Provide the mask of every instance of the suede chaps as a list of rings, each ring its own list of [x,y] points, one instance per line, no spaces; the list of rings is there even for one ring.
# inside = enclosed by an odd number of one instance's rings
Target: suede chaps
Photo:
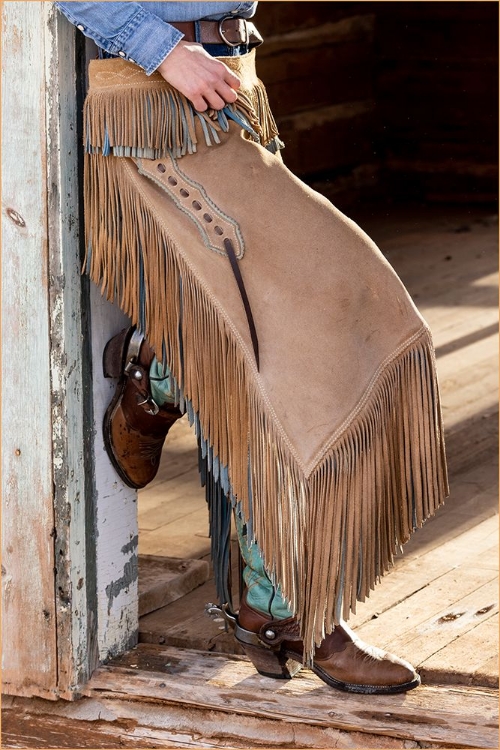
[[[250,538],[258,543],[271,579],[278,584],[299,620],[307,662],[324,636],[366,596],[389,567],[397,550],[435,511],[448,493],[440,403],[431,334],[397,275],[365,232],[331,203],[303,183],[284,166],[279,151],[282,144],[251,54],[222,60],[243,80],[237,102],[218,112],[199,113],[156,73],[148,77],[137,65],[118,59],[92,61],[84,116],[85,152],[86,270],[108,298],[119,304],[146,336],[160,361],[166,362],[175,380],[177,400],[196,428],[211,473],[223,490],[219,497],[242,513]]]

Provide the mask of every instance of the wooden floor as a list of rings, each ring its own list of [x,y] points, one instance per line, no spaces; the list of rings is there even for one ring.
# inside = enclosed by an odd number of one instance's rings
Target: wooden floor
[[[422,677],[422,686],[406,694],[393,696],[356,696],[333,691],[306,669],[288,683],[259,676],[245,657],[235,654],[233,638],[204,614],[204,605],[215,598],[211,579],[174,602],[140,618],[140,646],[97,670],[85,690],[86,698],[73,704],[7,697],[4,702],[3,743],[5,747],[107,747],[345,748],[498,748],[498,655],[497,424],[497,219],[487,210],[437,207],[430,209],[379,209],[352,217],[374,238],[402,278],[433,330],[442,392],[452,495],[442,509],[413,537],[391,571],[349,623],[365,640],[389,649],[415,663]],[[158,478],[139,497],[140,553],[190,559],[206,559],[210,548],[204,494],[198,485],[196,444],[185,421],[180,421],[170,433]]]
[[[352,695],[334,691],[305,669],[290,681],[273,680],[258,675],[245,657],[141,644],[138,648],[97,671],[85,691],[87,696],[75,703],[6,697],[3,702],[2,748],[221,748],[261,749],[348,748],[358,750],[372,748],[498,748],[497,722],[498,714],[498,691],[479,687],[425,685],[404,695],[384,696]]]

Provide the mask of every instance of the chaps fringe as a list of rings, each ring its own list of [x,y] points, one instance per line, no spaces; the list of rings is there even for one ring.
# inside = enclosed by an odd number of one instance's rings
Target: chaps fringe
[[[198,138],[196,124],[200,123],[206,145],[211,146],[220,143],[219,132],[228,132],[230,119],[236,120],[246,129],[252,139],[273,151],[284,147],[278,136],[278,130],[270,109],[264,85],[259,81],[249,89],[240,91],[236,102],[218,110],[197,111],[183,95],[164,81],[158,73],[147,78],[139,69],[134,83],[134,73],[127,72],[127,84],[117,82],[118,73],[107,77],[90,89],[84,104],[85,148],[88,153],[126,157],[163,158],[170,152],[177,158],[197,151]]]
[[[87,270],[109,300],[117,302],[126,314],[140,327],[159,356],[167,362],[177,382],[183,407],[196,416],[213,460],[228,473],[232,502],[239,504],[251,537],[260,545],[270,578],[279,583],[290,605],[300,619],[306,662],[311,663],[315,645],[364,598],[392,563],[395,552],[426,519],[433,514],[448,491],[440,409],[433,349],[429,331],[425,325],[378,369],[362,402],[333,437],[330,447],[307,477],[275,424],[251,373],[251,366],[219,307],[204,288],[127,176],[124,160],[106,157],[104,143],[97,135],[100,127],[87,109],[92,154],[86,154],[85,178]],[[154,151],[172,148],[174,142],[188,149],[196,145],[189,118],[183,116],[154,132],[134,115],[143,99],[126,94],[117,111],[108,104],[95,118],[106,125],[110,148],[124,142],[119,131],[122,122],[135,122],[134,142]],[[274,133],[270,119],[261,131],[265,140]],[[251,106],[265,107],[265,102],[251,102]],[[122,107],[131,107],[124,118]],[[247,114],[253,128],[254,118]]]

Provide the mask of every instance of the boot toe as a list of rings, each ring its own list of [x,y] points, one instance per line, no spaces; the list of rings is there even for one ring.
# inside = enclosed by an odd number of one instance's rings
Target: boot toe
[[[417,687],[420,683],[420,678],[411,665],[404,660],[379,648],[366,644],[349,629],[343,622],[327,635],[316,651],[312,669],[319,678],[332,687],[348,692],[369,694],[384,693],[400,693]],[[258,641],[249,649],[248,642],[242,644],[246,652],[260,673],[275,677],[283,677],[282,661],[289,658],[297,668],[303,660],[303,643],[298,636],[299,630],[297,621],[293,618],[273,622],[265,615],[253,609],[247,604],[245,594],[242,599],[237,627],[245,629],[246,633],[258,635]],[[266,636],[268,629],[272,632],[273,642],[268,642]],[[272,658],[276,663],[275,668],[271,663]],[[271,648],[274,641],[277,648]]]
[[[155,426],[157,434],[153,433],[152,427],[139,429],[132,424],[129,416],[124,411],[121,399],[117,404],[111,405],[105,415],[103,427],[105,445],[109,457],[115,469],[121,478],[127,485],[136,489],[141,489],[153,480],[157,474],[161,458],[163,445],[170,426],[178,417],[177,416],[169,422],[168,417],[159,422],[160,430]],[[162,419],[161,413],[159,417],[150,417],[149,420]],[[144,415],[141,420],[146,421],[148,415]]]
[[[393,654],[385,653],[382,658],[381,665],[380,683],[382,687],[386,686],[395,688],[409,685],[415,683],[413,686],[416,687],[420,682],[419,676],[411,664]],[[378,670],[374,670],[376,674]]]
[[[332,653],[328,659],[322,660],[315,660],[314,669],[319,677],[331,685],[350,692],[365,693],[392,693],[403,692],[417,687],[420,683],[420,678],[411,665],[407,662],[393,655],[357,640],[346,645],[344,650]]]
[[[390,658],[392,678],[392,683],[395,685],[404,685],[415,682],[420,685],[420,678],[418,674],[410,663],[391,654],[387,654],[386,658]]]

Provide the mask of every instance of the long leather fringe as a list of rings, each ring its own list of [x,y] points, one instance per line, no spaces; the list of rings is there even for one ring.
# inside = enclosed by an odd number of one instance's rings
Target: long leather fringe
[[[210,146],[220,143],[219,133],[229,131],[229,120],[234,119],[245,128],[252,138],[271,150],[276,150],[285,146],[278,138],[278,130],[270,109],[265,88],[259,80],[251,89],[239,92],[237,101],[221,110],[209,110],[199,113],[185,97],[163,80],[158,74],[145,81],[143,75],[138,79],[139,85],[91,88],[84,104],[85,148],[88,153],[108,155],[140,157],[155,159],[162,158],[170,152],[177,158],[196,152],[198,141],[196,123],[200,123],[206,144]]]
[[[208,455],[203,455],[200,437],[198,437],[199,450],[198,462],[201,484],[205,489],[209,520],[209,532],[211,543],[211,558],[213,567],[215,588],[220,604],[229,604],[233,610],[231,575],[231,533],[232,505],[224,491],[219,478],[215,475]]]
[[[217,305],[197,279],[128,178],[126,160],[87,154],[85,179],[87,263],[91,278],[142,328],[159,357],[164,356],[190,409],[199,421],[214,460],[228,472],[232,498],[237,502],[262,552],[270,577],[277,582],[300,621],[306,661],[310,664],[315,645],[366,596],[392,563],[395,552],[436,509],[448,491],[439,399],[432,342],[426,325],[379,368],[363,401],[331,441],[331,446],[308,477],[304,474],[268,412],[245,355]]]

